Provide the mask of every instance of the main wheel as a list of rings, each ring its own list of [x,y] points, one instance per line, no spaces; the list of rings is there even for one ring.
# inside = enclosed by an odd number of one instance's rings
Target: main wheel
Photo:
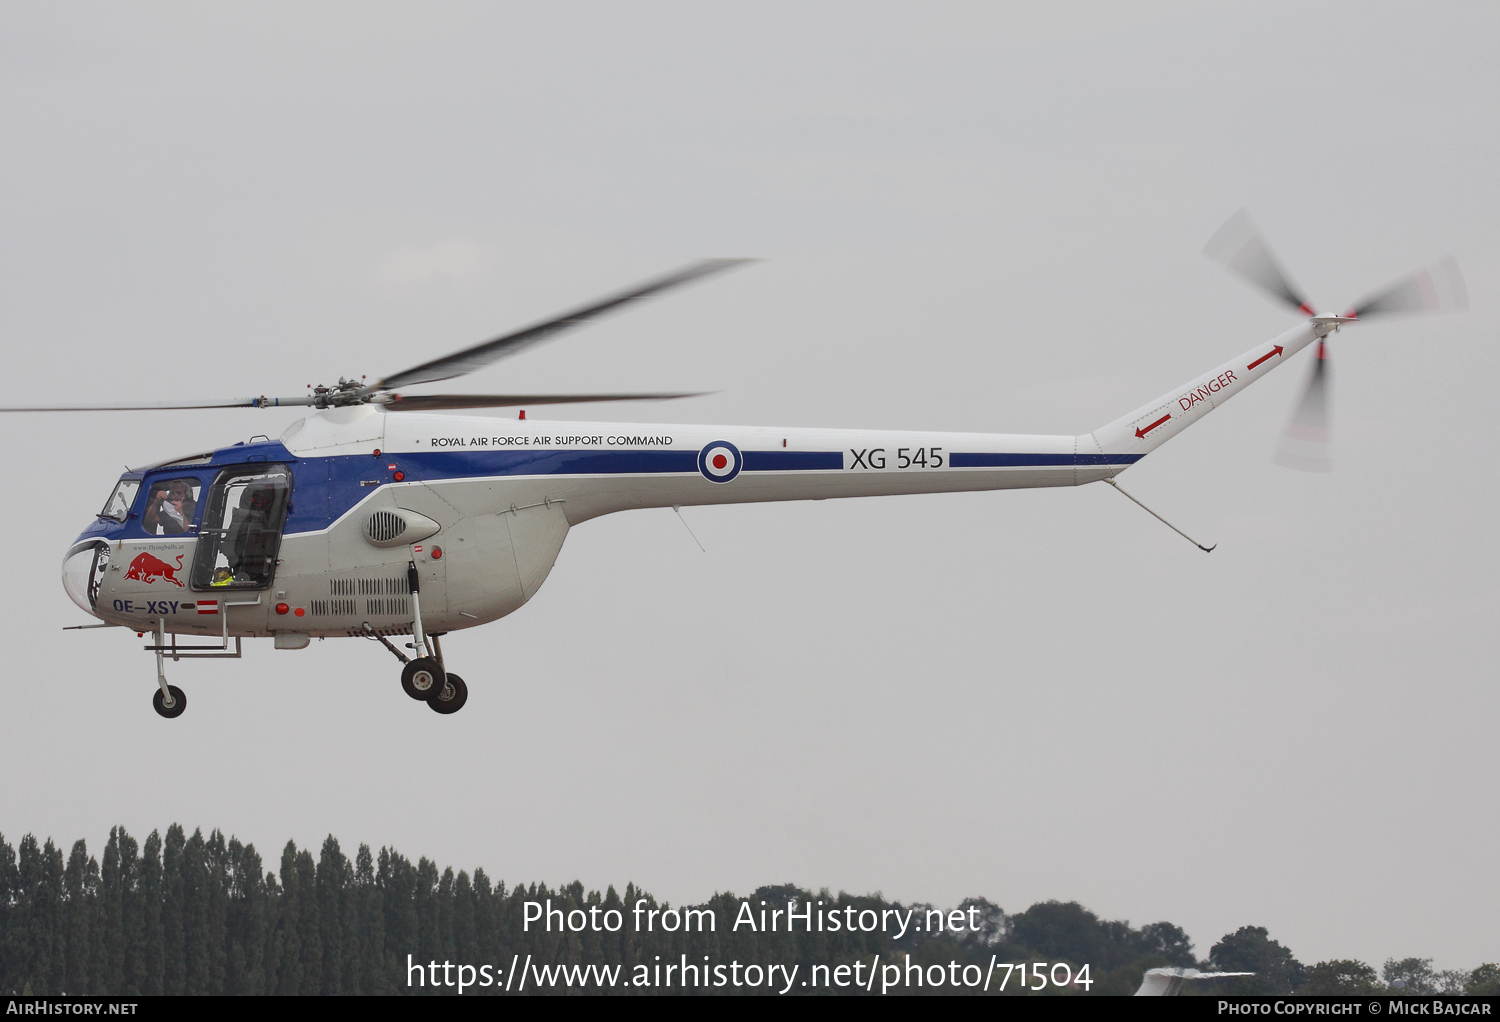
[[[406,664],[402,672],[401,680],[403,689],[413,699],[426,701],[442,689],[445,676],[442,668],[435,659],[423,657],[412,660]]]
[[[182,690],[175,686],[169,685],[168,690],[172,703],[169,707],[166,703],[166,698],[159,686],[153,697],[153,706],[157,713],[163,717],[169,719],[179,717],[186,709],[186,697]]]
[[[465,705],[468,695],[466,683],[457,674],[448,673],[443,688],[428,700],[428,704],[434,711],[445,714],[455,713]]]

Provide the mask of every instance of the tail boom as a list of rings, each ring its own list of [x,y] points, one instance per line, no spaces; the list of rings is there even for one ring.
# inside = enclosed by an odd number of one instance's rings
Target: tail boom
[[[1257,346],[1251,350],[1095,431],[1079,438],[1079,451],[1096,452],[1100,455],[1133,455],[1137,459],[1154,450],[1312,343],[1338,327],[1339,317],[1317,317]]]

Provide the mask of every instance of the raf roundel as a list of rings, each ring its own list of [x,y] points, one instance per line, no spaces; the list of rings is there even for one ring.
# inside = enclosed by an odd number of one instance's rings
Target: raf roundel
[[[709,481],[717,483],[726,483],[732,481],[740,472],[742,465],[742,457],[739,449],[727,441],[720,440],[710,443],[701,450],[698,459],[698,469]]]

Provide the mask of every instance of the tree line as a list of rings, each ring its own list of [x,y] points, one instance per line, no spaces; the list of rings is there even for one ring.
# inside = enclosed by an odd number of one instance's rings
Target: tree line
[[[0,834],[0,992],[25,995],[327,995],[456,994],[451,971],[424,969],[431,962],[490,966],[502,974],[523,958],[542,967],[592,965],[632,970],[677,961],[797,965],[803,978],[819,967],[898,960],[920,966],[988,966],[992,961],[1069,963],[1071,976],[1088,963],[1090,986],[1046,987],[1044,993],[1130,994],[1147,969],[1163,965],[1257,973],[1252,978],[1201,983],[1195,993],[1361,993],[1378,991],[1500,993],[1500,967],[1489,963],[1469,972],[1434,972],[1429,958],[1386,962],[1380,975],[1366,963],[1340,959],[1305,967],[1261,927],[1244,927],[1223,937],[1200,963],[1185,931],[1168,921],[1140,926],[1102,919],[1076,903],[1042,902],[1014,915],[979,897],[957,906],[974,926],[956,930],[763,931],[731,928],[742,900],[725,892],[696,907],[712,909],[718,924],[711,930],[639,931],[629,922],[638,900],[663,911],[670,908],[634,886],[587,892],[579,882],[557,887],[495,883],[481,868],[469,873],[361,845],[351,861],[331,835],[315,854],[288,841],[272,871],[251,844],[174,825],[139,842],[117,826],[97,859],[80,839],[68,851],[27,834],[14,848]],[[780,885],[759,888],[750,903],[819,905],[824,911],[913,910],[920,920],[933,906]],[[525,903],[549,900],[560,911],[618,911],[627,922],[614,931],[525,927]],[[904,991],[941,994],[978,992],[956,980]],[[758,992],[754,989],[691,989],[677,985],[639,992]],[[599,992],[598,987],[556,985],[542,992]],[[503,986],[471,986],[466,995],[501,992]],[[1031,992],[1010,981],[1005,994]]]

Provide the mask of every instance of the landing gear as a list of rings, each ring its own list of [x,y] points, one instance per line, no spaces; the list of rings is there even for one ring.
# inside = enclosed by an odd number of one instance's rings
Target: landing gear
[[[401,683],[404,690],[411,698],[424,701],[433,697],[442,690],[445,680],[445,673],[437,660],[429,657],[420,657],[408,662],[402,670]]]
[[[441,688],[428,699],[428,704],[433,711],[444,714],[455,713],[465,705],[468,695],[467,686],[460,676],[449,673]]]
[[[168,719],[176,718],[184,712],[186,707],[186,698],[182,690],[167,683],[164,672],[165,619],[158,619],[154,627],[155,651],[158,673],[158,689],[153,696],[153,706],[159,715]]]
[[[414,641],[406,645],[417,654],[415,659],[409,658],[367,622],[360,627],[363,634],[378,641],[404,665],[401,680],[403,689],[410,698],[426,702],[436,713],[449,714],[456,712],[465,705],[468,695],[467,686],[461,677],[446,673],[439,638],[441,633],[426,634],[422,625],[418,574],[414,561],[408,564],[408,587],[413,611],[412,634]]]
[[[178,717],[186,710],[186,697],[182,690],[176,686],[168,685],[163,689],[159,688],[153,695],[153,705],[157,713],[163,717],[170,719]]]

